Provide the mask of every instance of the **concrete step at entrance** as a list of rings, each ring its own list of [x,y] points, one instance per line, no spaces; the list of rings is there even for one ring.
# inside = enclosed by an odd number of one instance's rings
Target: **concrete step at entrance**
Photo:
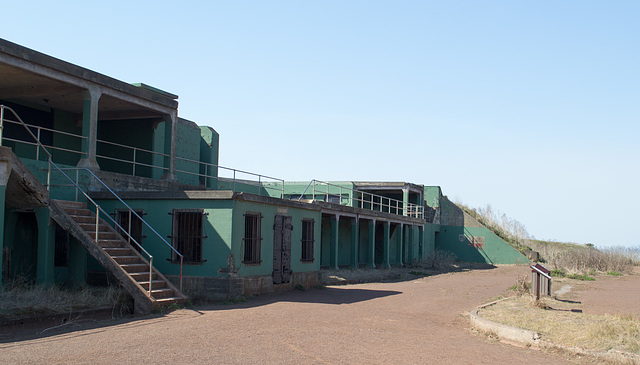
[[[151,294],[153,298],[158,299],[174,297],[176,296],[176,294],[174,290],[169,288],[160,288],[156,289],[155,287],[152,287],[152,291]]]
[[[65,200],[55,200],[55,202],[56,202],[66,210],[69,209],[86,209],[86,203],[82,202],[69,201]]]

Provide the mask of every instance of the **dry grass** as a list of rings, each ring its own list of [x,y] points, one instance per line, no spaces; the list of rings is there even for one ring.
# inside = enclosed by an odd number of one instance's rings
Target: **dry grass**
[[[606,351],[613,349],[640,354],[640,318],[632,315],[593,315],[581,313],[581,304],[548,298],[537,301],[529,295],[525,295],[503,301],[481,310],[480,315],[490,320],[516,327],[535,331],[540,333],[542,337],[555,343],[597,351]]]
[[[545,259],[549,268],[555,270],[562,270],[569,274],[578,274],[587,275],[597,273],[617,272],[622,273],[629,273],[633,271],[633,267],[640,264],[635,249],[633,248],[616,247],[599,250],[587,245],[581,245],[555,242],[535,241],[530,241],[529,246],[535,251],[539,252],[541,256]]]
[[[14,282],[6,285],[0,291],[0,321],[32,316],[60,313],[65,313],[78,310],[113,306],[124,301],[126,297],[122,289],[111,287],[102,288],[90,287],[79,288],[74,290],[64,290],[52,285],[29,285]]]

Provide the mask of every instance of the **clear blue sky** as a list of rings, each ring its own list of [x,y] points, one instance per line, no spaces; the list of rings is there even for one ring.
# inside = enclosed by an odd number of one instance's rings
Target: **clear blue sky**
[[[640,206],[640,119],[640,1],[361,1],[194,1],[20,2],[5,3],[0,28],[5,39],[128,82],[142,82],[179,95],[179,116],[216,129],[221,135],[220,164],[292,180],[363,180],[402,181],[441,186],[446,195],[475,207],[489,204],[525,224],[529,232],[538,238],[604,245],[640,245],[636,211]]]

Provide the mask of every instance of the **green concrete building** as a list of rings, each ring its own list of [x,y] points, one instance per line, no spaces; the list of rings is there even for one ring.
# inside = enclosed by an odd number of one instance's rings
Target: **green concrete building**
[[[84,285],[119,282],[133,297],[138,311],[185,300],[187,296],[217,298],[273,292],[302,286],[317,286],[321,268],[386,268],[421,261],[439,248],[455,252],[461,259],[494,263],[523,261],[507,248],[502,241],[454,214],[455,210],[438,188],[403,182],[291,182],[218,165],[219,134],[214,130],[178,117],[178,96],[143,84],[129,84],[0,39],[0,118],[2,122],[0,156],[0,261],[2,265],[2,282],[17,279],[46,284]]]

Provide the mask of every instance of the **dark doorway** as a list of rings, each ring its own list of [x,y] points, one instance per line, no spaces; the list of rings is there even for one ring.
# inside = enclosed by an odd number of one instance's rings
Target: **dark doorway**
[[[273,253],[273,283],[276,284],[289,283],[291,276],[291,232],[293,228],[292,224],[292,220],[291,216],[277,215],[275,217],[274,230]]]

